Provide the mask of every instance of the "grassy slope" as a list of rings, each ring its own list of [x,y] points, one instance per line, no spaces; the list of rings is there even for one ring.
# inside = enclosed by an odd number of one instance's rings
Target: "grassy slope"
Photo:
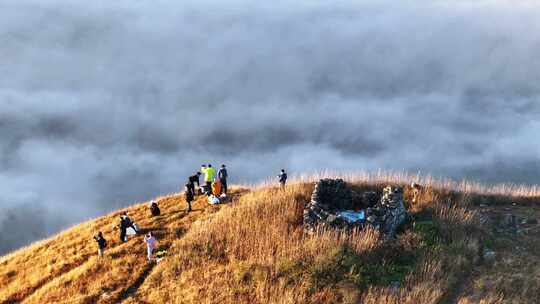
[[[235,202],[220,206],[208,206],[203,198],[195,203],[195,213],[184,213],[185,202],[181,196],[164,197],[160,202],[163,215],[155,218],[149,217],[146,203],[127,208],[131,216],[146,230],[155,230],[161,247],[168,249],[168,256],[157,265],[145,262],[145,248],[139,236],[122,245],[112,227],[122,210],[98,219],[74,227],[55,237],[16,252],[0,260],[0,303],[20,302],[26,303],[323,303],[481,303],[513,302],[518,303],[534,303],[540,286],[537,250],[538,230],[523,236],[494,235],[488,227],[480,225],[479,219],[483,212],[497,212],[518,198],[472,195],[469,187],[463,187],[460,192],[450,191],[448,184],[432,184],[441,188],[426,187],[417,205],[410,206],[414,218],[394,242],[380,242],[375,231],[359,231],[349,234],[325,230],[312,236],[302,234],[301,220],[303,204],[308,201],[313,187],[311,183],[300,183],[289,186],[285,192],[270,188],[254,190],[235,190]],[[103,231],[110,242],[106,259],[97,260],[95,245],[90,236],[98,230]],[[406,181],[388,177],[381,183],[362,177],[355,180],[356,187],[380,190],[384,183]],[[492,247],[500,257],[492,264],[480,264],[478,254],[485,245]],[[475,206],[479,198],[490,203],[489,211]],[[517,253],[512,249],[517,244],[530,244]],[[503,279],[501,273],[511,270],[514,277]],[[492,194],[494,189],[473,188]],[[535,198],[521,198],[530,204]],[[526,189],[520,188],[519,194],[528,193]],[[513,193],[504,187],[504,195]],[[539,211],[535,208],[526,208],[530,212]],[[406,191],[406,197],[410,200],[410,192]]]
[[[121,298],[126,291],[147,269],[148,265],[145,261],[145,248],[140,237],[132,238],[126,243],[120,243],[117,231],[112,229],[117,222],[118,217],[124,210],[118,211],[90,222],[78,225],[57,236],[6,256],[0,261],[0,302],[47,303],[65,302],[82,303],[91,303],[95,302],[112,303]],[[146,231],[151,230],[155,232],[161,247],[165,248],[182,235],[196,219],[213,213],[220,207],[208,208],[205,200],[201,198],[194,203],[194,212],[188,214],[184,211],[186,204],[182,196],[169,196],[160,200],[160,205],[164,215],[159,217],[148,217],[147,204],[142,204],[126,209],[132,218]],[[98,231],[103,231],[110,245],[106,253],[107,257],[102,261],[97,259],[95,242],[90,238]],[[234,190],[238,194],[244,190]]]

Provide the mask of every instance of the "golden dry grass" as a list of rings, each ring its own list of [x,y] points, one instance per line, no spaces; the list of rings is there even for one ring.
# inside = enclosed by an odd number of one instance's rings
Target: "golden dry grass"
[[[22,249],[0,259],[0,303],[288,303],[459,303],[509,303],[505,299],[517,299],[501,286],[492,292],[473,296],[459,295],[467,289],[463,279],[472,273],[484,244],[485,232],[472,205],[478,199],[499,201],[520,200],[530,202],[540,195],[539,188],[513,185],[483,186],[475,183],[455,182],[399,173],[362,173],[340,175],[357,187],[378,189],[387,184],[409,185],[412,181],[424,185],[419,201],[409,207],[419,224],[425,220],[438,229],[438,244],[429,244],[428,235],[412,223],[393,242],[382,242],[374,230],[346,232],[321,229],[313,235],[304,235],[302,228],[303,205],[309,200],[313,186],[312,182],[322,177],[332,177],[337,174],[327,172],[317,175],[299,176],[283,191],[267,183],[258,184],[250,190],[235,188],[235,201],[227,205],[209,206],[202,197],[195,204],[195,212],[184,213],[185,202],[182,196],[174,195],[161,198],[160,205],[163,215],[159,217],[149,217],[146,203],[126,209],[143,229],[155,231],[161,248],[167,248],[168,254],[159,264],[147,264],[141,236],[121,244],[113,225],[122,210],[76,226],[52,238]],[[398,287],[367,277],[370,273],[355,268],[374,266],[383,268],[410,255],[411,268]],[[99,230],[103,231],[109,243],[105,259],[97,259],[95,243],[90,237]],[[410,201],[411,192],[406,188],[405,197]],[[518,292],[528,294],[524,286]]]
[[[140,237],[131,238],[126,244],[119,241],[118,232],[113,227],[117,222],[118,216],[124,211],[128,211],[130,216],[146,231],[151,230],[157,235],[160,247],[166,247],[183,234],[196,219],[214,213],[217,208],[207,208],[206,200],[202,197],[194,203],[194,212],[185,213],[186,204],[182,195],[172,195],[158,199],[164,216],[150,218],[147,203],[137,205],[76,226],[48,240],[40,242],[6,256],[0,260],[0,303],[57,303],[61,302],[72,303],[113,303],[125,293],[126,287],[131,285],[148,267],[145,258],[145,248]],[[98,259],[96,245],[91,237],[98,231],[102,231],[109,243],[104,260]],[[244,191],[236,188],[233,192],[240,193]]]

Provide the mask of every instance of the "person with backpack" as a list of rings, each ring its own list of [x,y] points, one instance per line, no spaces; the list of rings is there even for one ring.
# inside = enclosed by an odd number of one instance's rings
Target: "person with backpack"
[[[190,188],[194,196],[195,194],[195,183],[196,183],[198,188],[200,188],[200,185],[199,178],[201,174],[201,172],[195,172],[197,173],[193,175],[188,178],[188,184],[185,185]]]
[[[279,175],[278,176],[279,181],[281,188],[284,188],[287,180],[287,174],[284,169],[281,169],[281,171]]]
[[[97,244],[98,248],[98,257],[101,258],[103,257],[105,248],[107,247],[107,242],[103,235],[101,231],[99,233],[93,237]]]
[[[186,184],[185,194],[185,198],[188,205],[188,210],[186,211],[191,212],[192,210],[191,202],[194,200],[194,193],[190,184]]]
[[[222,164],[221,167],[218,172],[218,178],[221,185],[221,190],[219,194],[216,195],[224,194],[227,194],[227,183],[228,173],[225,164]]]
[[[159,216],[160,214],[160,209],[156,201],[152,199],[150,207],[150,211],[153,217],[154,216]]]
[[[147,246],[147,257],[149,261],[153,261],[153,252],[156,247],[157,243],[157,242],[152,232],[150,232],[145,236],[144,241]]]

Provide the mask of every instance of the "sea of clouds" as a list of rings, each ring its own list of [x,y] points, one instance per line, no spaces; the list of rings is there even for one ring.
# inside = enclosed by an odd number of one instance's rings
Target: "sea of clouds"
[[[540,5],[533,2],[497,1],[178,1],[59,1],[18,0],[0,2],[0,253],[5,253],[85,219],[161,194],[179,191],[186,177],[203,163],[228,164],[232,182],[253,182],[277,174],[282,167],[293,173],[323,169],[342,170],[404,170],[487,182],[539,183],[540,123]]]

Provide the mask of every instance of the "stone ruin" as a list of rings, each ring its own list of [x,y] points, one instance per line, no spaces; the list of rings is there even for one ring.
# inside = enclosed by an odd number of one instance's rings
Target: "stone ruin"
[[[398,226],[402,224],[407,217],[407,212],[403,200],[403,188],[398,186],[389,186],[384,189],[381,198],[375,191],[366,191],[360,195],[349,188],[342,179],[321,179],[315,186],[310,202],[306,206],[304,210],[304,228],[307,233],[312,233],[316,230],[318,226],[347,229],[360,228],[370,226],[381,232],[386,237],[394,237]]]

